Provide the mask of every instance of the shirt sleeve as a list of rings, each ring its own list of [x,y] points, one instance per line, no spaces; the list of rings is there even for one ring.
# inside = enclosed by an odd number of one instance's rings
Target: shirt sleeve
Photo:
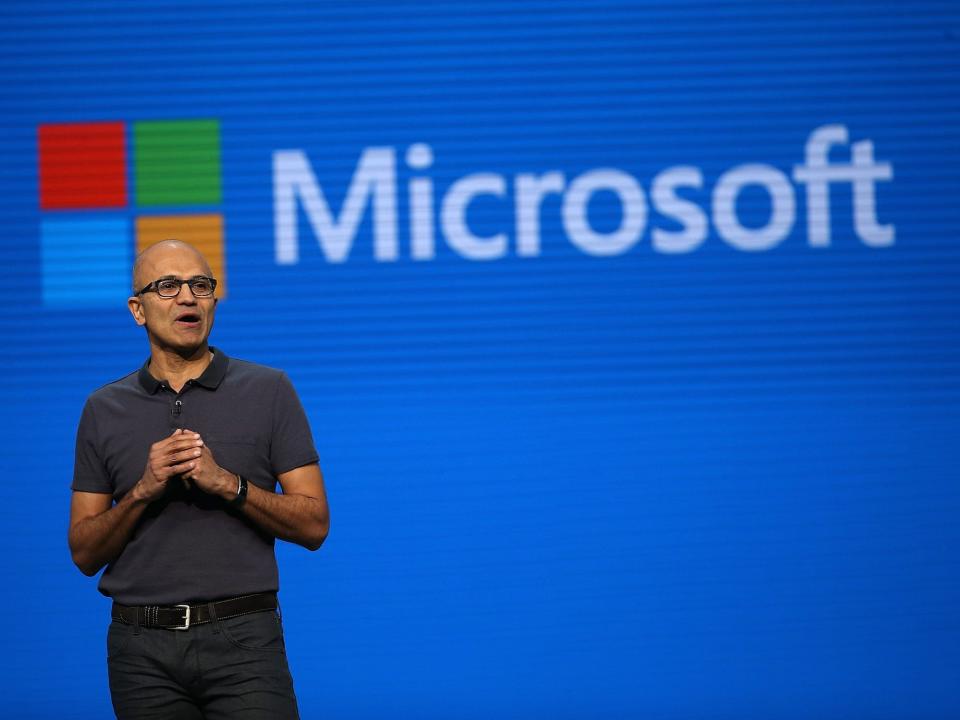
[[[278,475],[301,466],[317,463],[318,457],[307,417],[300,401],[286,373],[280,373],[273,408],[273,418],[270,459],[273,473]]]
[[[81,492],[112,493],[114,489],[102,460],[98,447],[95,415],[92,403],[88,399],[83,410],[77,432],[75,454],[74,475],[72,485],[72,490]]]

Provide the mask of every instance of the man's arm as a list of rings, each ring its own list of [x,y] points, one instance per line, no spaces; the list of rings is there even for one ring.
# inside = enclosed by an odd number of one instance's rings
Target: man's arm
[[[68,541],[73,560],[84,574],[91,576],[118,557],[129,540],[136,524],[147,505],[165,491],[167,481],[172,477],[196,468],[201,454],[199,437],[178,429],[166,438],[152,445],[144,473],[136,485],[112,508],[112,494],[74,491],[71,502],[71,511]]]
[[[314,463],[282,473],[277,478],[283,490],[283,495],[264,490],[249,482],[246,500],[242,506],[242,513],[265,531],[278,538],[298,544],[311,550],[317,550],[326,538],[329,528],[329,514],[322,474],[318,464]],[[203,491],[218,495],[228,501],[233,500],[237,495],[238,477],[220,467],[208,447],[203,446],[202,454],[193,471],[185,473],[185,477],[190,479]]]
[[[114,507],[110,493],[95,493],[74,491],[72,495],[68,542],[74,562],[85,575],[92,576],[121,553],[148,502],[137,499],[132,491],[128,493]]]
[[[278,480],[283,490],[282,495],[264,490],[250,483],[246,499],[242,507],[242,512],[261,527],[281,539],[293,542],[312,550],[318,549],[326,538],[329,530],[329,514],[321,470],[317,464],[310,464],[279,475]],[[235,483],[232,488],[232,498],[236,493]]]

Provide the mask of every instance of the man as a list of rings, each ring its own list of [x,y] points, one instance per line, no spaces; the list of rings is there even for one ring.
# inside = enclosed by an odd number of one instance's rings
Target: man
[[[278,575],[274,551],[275,537],[316,550],[328,534],[328,512],[323,481],[307,420],[288,378],[279,371],[230,358],[208,344],[217,302],[211,270],[202,255],[186,243],[169,239],[146,249],[134,266],[134,293],[127,303],[136,323],[146,329],[151,355],[142,369],[95,391],[86,402],[78,431],[69,534],[72,559],[85,574],[93,575],[106,565],[98,588],[114,600],[108,635],[108,672],[113,705],[119,718],[298,718],[277,605]]]

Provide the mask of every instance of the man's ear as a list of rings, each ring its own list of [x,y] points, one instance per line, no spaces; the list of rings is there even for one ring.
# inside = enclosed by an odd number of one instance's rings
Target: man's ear
[[[136,323],[140,326],[145,325],[145,318],[142,305],[142,299],[138,296],[132,296],[128,298],[128,308]]]

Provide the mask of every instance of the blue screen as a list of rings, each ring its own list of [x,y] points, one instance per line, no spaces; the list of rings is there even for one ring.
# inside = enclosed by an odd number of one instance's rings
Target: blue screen
[[[0,366],[5,372],[2,524],[6,591],[5,713],[14,718],[110,717],[104,646],[111,602],[72,564],[66,541],[75,432],[86,396],[144,363],[149,346],[125,307],[136,250],[164,236],[182,236],[213,256],[224,292],[211,342],[229,355],[286,370],[308,412],[332,509],[330,537],[317,553],[277,543],[287,648],[303,718],[943,718],[960,716],[960,452],[960,283],[960,6],[953,2],[592,2],[124,3],[7,1],[0,9],[0,208],[4,221]]]

